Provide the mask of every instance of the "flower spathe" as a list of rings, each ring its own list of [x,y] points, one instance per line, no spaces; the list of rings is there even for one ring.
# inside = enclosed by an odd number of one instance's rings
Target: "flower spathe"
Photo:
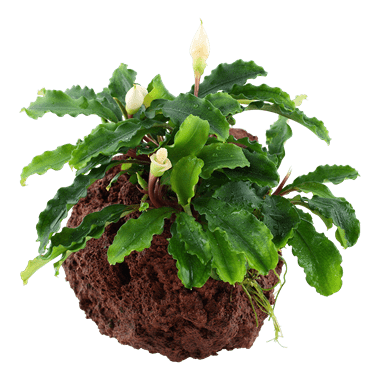
[[[203,75],[204,70],[206,66],[206,60],[209,56],[210,52],[210,46],[208,38],[204,28],[202,20],[201,19],[201,24],[196,33],[192,41],[190,49],[190,54],[193,59],[193,67],[195,76],[199,76]]]
[[[127,92],[125,100],[126,104],[125,108],[128,114],[131,115],[135,114],[140,108],[142,106],[145,97],[148,93],[147,89],[137,84],[134,84],[132,88]]]
[[[167,149],[161,147],[158,151],[150,156],[151,162],[150,169],[150,173],[155,177],[160,177],[163,175],[165,171],[169,170],[172,166],[171,161],[168,159],[167,154]]]

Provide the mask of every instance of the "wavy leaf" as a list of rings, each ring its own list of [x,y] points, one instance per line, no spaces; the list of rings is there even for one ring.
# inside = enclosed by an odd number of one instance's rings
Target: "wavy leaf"
[[[343,271],[341,267],[342,258],[336,246],[323,234],[317,233],[312,223],[311,216],[297,209],[300,217],[300,223],[294,233],[294,237],[287,242],[292,248],[292,252],[298,259],[298,263],[304,270],[308,284],[316,289],[318,293],[328,296],[340,290],[342,283],[342,279]]]
[[[156,209],[150,209],[144,212],[136,219],[129,219],[121,226],[116,235],[112,244],[108,250],[108,260],[110,264],[123,263],[125,256],[129,255],[132,251],[136,251],[140,252],[150,247],[153,235],[160,235],[163,231],[164,223],[164,219],[169,217],[177,210],[167,207],[164,207]]]
[[[20,275],[25,286],[29,279],[36,271],[49,262],[62,255],[59,265],[55,265],[56,275],[59,273],[59,268],[67,257],[72,253],[84,248],[88,240],[92,238],[98,239],[103,233],[108,224],[117,222],[123,216],[136,210],[136,205],[132,206],[127,206],[118,204],[108,206],[97,212],[92,213],[85,216],[81,224],[75,228],[64,227],[61,232],[54,235],[51,239],[51,244],[46,254],[37,256],[34,260],[29,261],[27,267]]]
[[[169,241],[168,252],[176,261],[176,266],[178,270],[178,277],[186,288],[191,289],[194,287],[202,287],[206,282],[210,276],[211,272],[211,260],[206,265],[201,262],[196,255],[191,254],[186,251],[184,244],[180,239],[176,229],[176,223],[173,223],[171,227],[171,234],[172,236]]]
[[[184,212],[180,212],[176,217],[175,223],[176,225],[176,230],[187,252],[193,255],[196,255],[201,262],[206,265],[210,261],[212,257],[211,249],[210,244],[208,240],[208,236],[203,229],[201,224],[196,221],[194,217],[189,215]]]
[[[197,116],[209,122],[211,132],[217,135],[219,140],[224,141],[229,137],[229,124],[223,114],[206,99],[201,99],[191,94],[181,94],[173,100],[162,103],[162,111],[165,116],[170,117],[171,121],[177,126],[181,125],[188,116],[191,115]]]
[[[210,94],[205,97],[206,100],[210,101],[213,105],[214,106],[219,109],[224,116],[233,115],[238,114],[236,113],[241,113],[243,110],[238,101],[236,100],[228,94],[226,93],[218,92],[220,93]]]
[[[279,194],[282,195],[282,196],[292,191],[295,191],[308,193],[310,192],[316,195],[320,196],[324,198],[335,198],[335,197],[327,186],[321,183],[315,182],[305,182],[292,186],[285,191],[284,190]]]
[[[277,250],[272,241],[273,236],[268,228],[247,210],[242,209],[238,210],[233,206],[220,200],[203,198],[198,197],[193,200],[193,204],[195,208],[200,214],[205,215],[208,222],[209,231],[213,232],[216,230],[225,231],[227,238],[234,250],[243,254],[247,259],[250,267],[257,270],[260,274],[265,275],[272,269],[276,267],[278,260]]]
[[[87,188],[97,179],[104,177],[106,171],[115,166],[120,165],[123,161],[116,161],[116,160],[109,164],[105,164],[97,168],[93,169],[86,175],[81,175],[76,177],[72,185],[70,186],[59,189],[53,199],[48,202],[45,210],[40,213],[38,222],[36,226],[38,237],[37,241],[41,242],[40,243],[39,251],[42,255],[51,236],[59,230],[62,220],[67,217],[68,213],[72,206],[78,203],[79,199],[85,197],[87,194]]]
[[[126,94],[132,87],[135,82],[137,73],[133,70],[127,68],[128,66],[122,63],[113,73],[108,87],[110,91],[110,96],[115,97],[125,106],[125,100]]]
[[[119,106],[118,105],[112,96],[111,97],[110,91],[108,88],[104,88],[101,92],[96,94],[96,98],[99,102],[103,106],[111,110],[116,116],[119,121],[123,121],[123,116]]]
[[[83,89],[80,85],[75,85],[68,89],[65,90],[65,94],[69,95],[72,99],[78,99],[82,97],[82,96],[89,100],[91,100],[96,99],[96,95],[93,89],[91,89],[86,86]],[[45,94],[46,90],[44,90]]]
[[[213,232],[207,230],[208,241],[210,243],[212,255],[212,268],[216,269],[217,274],[222,281],[227,282],[233,285],[238,282],[242,282],[246,273],[246,260],[243,254],[233,249],[227,237],[227,234],[220,230],[216,230]]]
[[[243,86],[239,85],[234,85],[232,89],[227,92],[235,99],[252,100],[267,101],[275,104],[286,111],[295,111],[295,105],[288,94],[277,87],[272,88],[265,84],[259,86],[255,86],[249,83]]]
[[[220,143],[214,143],[216,144],[207,145],[201,150],[198,156],[204,163],[201,174],[201,178],[208,179],[215,170],[220,169],[226,168],[233,169],[239,167],[245,167],[250,165],[243,152],[242,148],[232,144]]]
[[[202,98],[209,94],[215,93],[221,90],[228,92],[235,84],[240,85],[244,85],[248,79],[254,79],[259,75],[264,76],[268,75],[263,68],[257,65],[252,61],[246,62],[240,59],[231,64],[224,63],[219,65],[213,70],[209,76],[205,76],[203,81],[200,83],[198,96]],[[190,92],[194,94],[194,84]]]
[[[30,164],[24,167],[21,174],[21,178],[20,182],[22,186],[25,186],[25,182],[28,177],[34,174],[38,174],[41,175],[45,173],[50,169],[57,170],[61,170],[65,163],[70,160],[72,151],[75,149],[75,146],[71,144],[66,144],[57,148],[53,151],[46,151],[42,154],[38,156],[34,157]]]
[[[321,139],[325,141],[329,144],[331,140],[328,131],[325,126],[323,122],[314,117],[312,118],[307,117],[303,112],[297,108],[293,111],[286,111],[277,105],[275,103],[271,105],[260,101],[250,103],[244,110],[246,111],[251,110],[262,110],[278,114],[285,117],[289,119],[297,122],[306,127]]]
[[[148,94],[145,98],[144,101],[144,105],[145,105],[147,109],[151,104],[152,101],[156,99],[164,99],[171,100],[175,99],[175,96],[170,93],[163,84],[160,73],[153,78],[153,79],[150,83],[147,88]]]
[[[46,112],[51,112],[61,117],[67,114],[73,117],[75,117],[81,114],[88,116],[89,115],[97,115],[102,118],[115,122],[119,121],[117,117],[110,109],[103,106],[95,99],[91,99],[89,100],[83,96],[76,98],[72,98],[67,94],[61,91],[53,90],[45,90],[44,95],[37,98],[35,102],[31,103],[28,108],[24,108],[20,111],[25,111],[29,117],[36,119],[43,116]]]

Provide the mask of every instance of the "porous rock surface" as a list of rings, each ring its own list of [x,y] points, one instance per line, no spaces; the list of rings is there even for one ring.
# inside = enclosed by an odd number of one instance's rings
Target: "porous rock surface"
[[[210,278],[202,288],[185,289],[178,277],[175,261],[167,252],[168,238],[172,237],[170,231],[171,221],[166,219],[163,235],[154,235],[151,247],[141,252],[133,252],[120,264],[110,265],[107,260],[107,249],[112,243],[118,229],[127,219],[139,217],[137,212],[126,216],[117,223],[107,226],[104,234],[98,239],[89,240],[85,248],[71,255],[63,264],[66,277],[79,300],[79,305],[89,319],[96,323],[101,333],[115,338],[122,344],[129,345],[137,349],[142,348],[152,353],[159,353],[166,356],[172,361],[179,362],[189,357],[203,359],[223,349],[250,348],[257,337],[267,315],[255,307],[259,323],[257,328],[255,317],[249,301],[241,286],[234,286]],[[77,227],[88,213],[98,211],[111,204],[120,203],[128,205],[139,203],[142,195],[135,186],[128,181],[128,175],[122,175],[109,191],[105,189],[113,177],[120,169],[120,165],[111,169],[104,178],[95,182],[89,187],[87,196],[74,207],[67,227]],[[268,275],[260,278],[259,283],[264,288],[270,288],[279,281],[272,271]],[[265,294],[273,305],[273,290]],[[275,271],[281,273],[282,260]]]

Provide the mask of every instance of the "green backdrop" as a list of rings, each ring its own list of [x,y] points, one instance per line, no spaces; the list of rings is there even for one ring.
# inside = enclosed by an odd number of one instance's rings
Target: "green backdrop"
[[[212,377],[221,379],[260,376],[302,379],[363,377],[375,370],[378,334],[376,322],[378,312],[377,273],[379,258],[377,245],[378,207],[378,119],[376,114],[379,82],[374,2],[364,0],[359,3],[338,1],[192,2],[67,1],[60,3],[38,1],[5,5],[1,27],[2,43],[2,150],[2,261],[1,290],[3,302],[1,315],[3,360],[0,371],[8,378],[56,379],[71,378],[149,378],[183,379]],[[221,351],[218,357],[173,363],[163,356],[121,345],[115,340],[101,335],[93,321],[85,319],[72,290],[62,276],[57,280],[53,275],[52,265],[45,266],[23,288],[19,273],[37,253],[35,224],[39,213],[58,188],[72,183],[73,174],[66,165],[63,170],[29,178],[27,188],[19,186],[20,171],[34,156],[64,143],[74,143],[98,124],[98,117],[59,118],[49,113],[37,121],[17,112],[36,98],[36,90],[42,87],[62,90],[74,84],[87,85],[98,91],[107,84],[112,71],[123,61],[138,72],[137,83],[146,86],[156,73],[161,73],[164,83],[173,94],[188,91],[193,81],[189,44],[199,24],[199,16],[203,19],[211,44],[211,53],[205,74],[222,62],[232,62],[237,59],[253,60],[270,72],[267,78],[259,78],[254,82],[280,87],[292,96],[307,93],[310,99],[301,106],[306,114],[324,120],[333,140],[329,147],[302,126],[292,123],[294,136],[286,145],[287,154],[279,171],[283,177],[289,166],[293,166],[292,178],[315,169],[318,164],[349,164],[358,169],[362,177],[331,188],[336,195],[346,197],[353,205],[362,224],[362,234],[357,245],[342,252],[344,273],[342,291],[330,297],[322,297],[306,283],[304,274],[288,248],[284,253],[289,265],[287,283],[281,292],[275,311],[285,336],[281,341],[288,349],[266,341],[274,336],[272,323],[267,320],[256,342],[250,350]],[[264,142],[264,130],[277,118],[264,112],[253,111],[237,116],[237,126],[257,135]],[[325,231],[323,224],[317,223],[318,231]]]

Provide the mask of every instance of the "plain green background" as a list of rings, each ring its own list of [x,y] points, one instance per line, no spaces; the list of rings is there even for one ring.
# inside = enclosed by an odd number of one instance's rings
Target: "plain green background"
[[[37,378],[42,379],[122,379],[130,378],[203,379],[209,377],[223,379],[264,378],[325,379],[372,378],[377,371],[378,351],[374,348],[380,338],[376,319],[379,309],[377,272],[379,267],[377,178],[378,174],[379,106],[378,1],[185,1],[73,1],[57,2],[34,0],[8,3],[2,7],[1,42],[3,57],[0,63],[1,96],[2,245],[1,280],[2,310],[1,316],[3,353],[0,371],[6,379]],[[30,177],[25,188],[19,184],[21,170],[36,155],[87,135],[100,122],[97,116],[70,118],[48,114],[37,121],[18,111],[35,100],[40,88],[65,90],[73,85],[89,86],[97,92],[107,85],[113,71],[122,61],[138,73],[137,82],[145,87],[156,74],[160,73],[167,88],[175,95],[189,90],[193,82],[192,64],[189,49],[201,17],[210,41],[211,51],[205,76],[220,63],[231,63],[238,59],[253,60],[268,72],[268,77],[258,77],[253,83],[279,87],[293,97],[302,93],[309,96],[301,108],[307,115],[323,120],[332,138],[330,147],[301,125],[291,122],[294,137],[285,144],[286,154],[280,169],[281,178],[292,165],[293,173],[291,179],[314,170],[320,164],[352,165],[361,175],[357,180],[329,186],[335,195],[344,197],[352,204],[361,223],[362,231],[357,245],[345,251],[339,247],[343,257],[343,287],[339,293],[327,298],[320,295],[306,283],[304,274],[289,248],[283,251],[289,265],[287,282],[277,303],[276,314],[284,333],[283,348],[269,340],[274,337],[273,324],[267,321],[252,348],[221,352],[216,356],[201,360],[188,359],[181,363],[173,363],[163,356],[121,345],[116,341],[100,334],[95,324],[86,318],[63,273],[56,279],[51,264],[36,273],[24,288],[19,274],[38,253],[35,227],[39,215],[58,188],[70,184],[75,174],[68,168]],[[237,125],[258,136],[261,143],[265,143],[265,131],[277,118],[273,114],[258,111],[236,116]],[[317,229],[325,233],[324,225],[318,222]],[[333,230],[326,234],[333,238]]]

